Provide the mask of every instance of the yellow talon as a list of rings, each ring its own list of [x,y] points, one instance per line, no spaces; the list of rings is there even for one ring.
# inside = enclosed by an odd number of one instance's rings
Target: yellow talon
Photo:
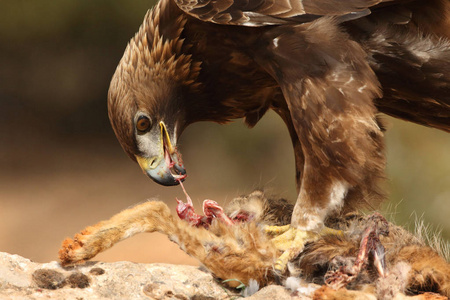
[[[279,272],[280,274],[284,273],[284,272],[289,261],[295,257],[292,257],[293,252],[287,251],[285,251],[277,260],[274,267],[275,271]]]
[[[272,239],[272,241],[277,249],[283,252],[276,262],[274,267],[277,272],[284,273],[288,262],[292,260],[302,252],[306,243],[316,241],[320,236],[327,235],[332,235],[343,236],[344,234],[341,230],[337,230],[327,227],[323,227],[319,232],[307,231],[291,227],[289,224],[284,226],[267,226],[265,230],[267,234],[278,235]]]
[[[271,240],[272,242],[278,250],[282,251],[286,251],[290,248],[292,247],[293,239],[294,241],[297,229],[293,228],[289,228],[288,230],[281,234]]]
[[[338,230],[327,227],[322,227],[324,228],[320,231],[320,235],[322,236],[327,235],[333,235],[337,236],[344,237],[344,232],[342,230]]]
[[[278,235],[283,233],[289,230],[290,229],[290,225],[284,225],[282,226],[266,226],[264,229],[267,234]]]

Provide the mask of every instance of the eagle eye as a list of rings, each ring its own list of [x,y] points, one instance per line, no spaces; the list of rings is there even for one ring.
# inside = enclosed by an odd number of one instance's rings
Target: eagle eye
[[[151,128],[152,124],[150,120],[147,116],[139,116],[136,122],[136,128],[138,132],[142,134],[148,132]]]

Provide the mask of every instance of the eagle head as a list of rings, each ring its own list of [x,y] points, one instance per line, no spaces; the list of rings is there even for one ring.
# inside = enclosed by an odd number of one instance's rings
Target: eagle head
[[[146,81],[151,81],[145,84],[119,71],[115,73],[111,83],[108,99],[108,112],[113,129],[122,147],[129,156],[138,163],[144,173],[156,182],[163,185],[175,185],[186,177],[186,172],[180,155],[176,148],[178,135],[184,126],[184,120],[181,107],[176,105],[177,99],[177,89],[170,83],[158,80],[153,82],[150,76]]]
[[[180,155],[177,149],[177,138],[188,124],[186,115],[189,110],[183,96],[190,93],[193,88],[198,71],[199,65],[192,62],[190,55],[181,54],[181,45],[176,38],[164,40],[163,36],[157,36],[147,20],[133,39],[129,43],[112,79],[108,95],[108,113],[114,131],[121,145],[130,158],[137,162],[146,175],[158,183],[164,185],[176,185],[186,177],[186,172]],[[146,18],[151,21],[151,15]]]

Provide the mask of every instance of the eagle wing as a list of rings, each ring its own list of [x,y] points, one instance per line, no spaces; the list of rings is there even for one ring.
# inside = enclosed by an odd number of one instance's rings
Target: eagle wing
[[[342,21],[359,18],[368,15],[370,12],[369,8],[383,2],[391,0],[348,0],[344,1],[340,0],[247,0],[243,1],[225,0],[175,0],[176,4],[186,13],[203,21],[225,25],[256,26],[277,25],[289,23],[303,23],[312,21],[323,16],[339,16]]]

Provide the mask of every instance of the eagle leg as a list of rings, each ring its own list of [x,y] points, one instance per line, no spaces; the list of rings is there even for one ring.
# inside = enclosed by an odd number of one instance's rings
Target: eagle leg
[[[287,111],[279,112],[288,126],[292,139],[297,138],[296,156],[297,177],[299,192],[292,216],[290,229],[273,242],[288,250],[279,258],[276,268],[283,272],[288,261],[299,254],[307,242],[317,240],[323,228],[326,217],[338,211],[349,211],[366,206],[374,207],[383,197],[378,184],[384,173],[383,134],[376,117],[377,112],[372,100],[381,97],[378,80],[368,64],[366,51],[345,33],[332,18],[322,18],[313,22],[296,26],[289,32],[281,27],[272,29],[265,34],[257,58],[259,62],[279,84],[285,100]],[[286,241],[293,241],[289,246]]]

